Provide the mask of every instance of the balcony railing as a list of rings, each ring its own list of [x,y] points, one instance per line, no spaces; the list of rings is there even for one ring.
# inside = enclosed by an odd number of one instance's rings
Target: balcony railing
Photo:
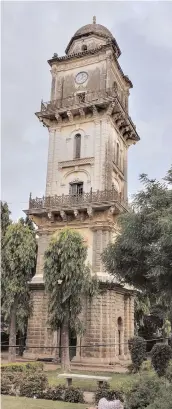
[[[92,92],[79,93],[75,95],[70,96],[66,98],[53,100],[48,102],[41,102],[41,112],[47,112],[56,110],[62,108],[69,108],[77,105],[81,106],[85,106],[89,104],[95,104],[96,102],[100,102],[100,103],[108,101],[111,99],[113,100],[114,98],[118,96],[118,95],[115,89],[111,88]],[[85,94],[83,99],[82,97],[81,99],[81,94]]]
[[[29,204],[29,210],[37,209],[38,210],[49,209],[53,210],[57,209],[57,210],[66,208],[79,207],[86,207],[90,205],[96,207],[100,205],[104,206],[107,205],[111,205],[115,202],[121,204],[126,209],[127,205],[121,198],[121,197],[115,189],[110,190],[100,191],[85,193],[81,194],[83,195],[79,195],[73,196],[75,195],[48,196],[40,198],[35,198],[33,199],[30,195]]]

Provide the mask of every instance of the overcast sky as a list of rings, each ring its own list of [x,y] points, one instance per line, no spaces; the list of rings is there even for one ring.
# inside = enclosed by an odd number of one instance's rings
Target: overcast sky
[[[48,142],[48,132],[39,122],[34,113],[40,109],[40,100],[48,101],[50,97],[50,85],[51,81],[50,68],[46,61],[56,52],[60,55],[64,55],[65,48],[75,31],[84,25],[92,22],[93,15],[97,16],[97,23],[104,25],[113,33],[122,51],[119,61],[125,74],[132,80],[134,87],[131,91],[130,102],[130,114],[137,127],[141,140],[137,145],[130,148],[129,159],[129,183],[128,190],[130,194],[135,193],[140,186],[138,179],[140,173],[147,173],[152,177],[162,178],[172,163],[172,2],[116,2],[56,2],[13,2],[2,3],[2,199],[7,201],[12,212],[13,220],[22,216],[22,209],[28,208],[28,199],[30,191],[35,196],[43,196],[45,188]]]

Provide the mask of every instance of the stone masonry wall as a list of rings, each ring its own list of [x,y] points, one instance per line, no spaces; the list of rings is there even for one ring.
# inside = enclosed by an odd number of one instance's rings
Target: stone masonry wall
[[[49,347],[55,347],[57,344],[57,337],[54,336],[57,334],[52,333],[47,323],[47,312],[48,306],[47,297],[45,293],[44,289],[39,289],[37,290],[31,290],[31,297],[33,304],[33,309],[32,314],[28,322],[27,339],[27,345],[26,343],[27,348],[25,354],[26,357],[39,357],[48,355],[49,356],[55,356],[55,349]],[[36,346],[38,348],[32,348]]]

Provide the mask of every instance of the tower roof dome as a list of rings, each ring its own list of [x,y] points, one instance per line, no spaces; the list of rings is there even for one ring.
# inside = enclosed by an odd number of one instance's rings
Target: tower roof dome
[[[112,41],[112,42],[115,46],[117,51],[117,56],[119,57],[121,53],[120,49],[112,33],[104,26],[100,24],[96,24],[96,18],[94,15],[93,19],[93,23],[92,24],[88,24],[84,26],[83,26],[77,30],[71,39],[66,49],[66,54],[68,54],[68,52],[73,41],[81,37],[88,36],[92,34],[99,35],[97,36],[103,37]]]
[[[94,24],[88,24],[84,26],[77,30],[73,37],[78,36],[86,35],[87,34],[94,33],[104,37],[108,37],[113,38],[113,36],[111,32],[104,26],[100,24],[92,23]]]

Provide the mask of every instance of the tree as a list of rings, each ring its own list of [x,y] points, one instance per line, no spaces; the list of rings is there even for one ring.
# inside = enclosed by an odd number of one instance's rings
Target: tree
[[[83,329],[81,321],[79,316],[82,310],[83,302],[83,298],[88,295],[92,296],[96,294],[97,288],[97,282],[95,278],[91,278],[89,267],[85,263],[87,255],[87,249],[80,234],[74,231],[65,228],[59,235],[59,237],[53,237],[45,253],[44,274],[45,286],[48,296],[48,313],[49,323],[52,330],[56,331],[60,326],[61,330],[61,343],[62,347],[61,354],[61,363],[63,371],[70,370],[69,347],[69,330],[75,330],[77,334]]]
[[[35,263],[36,245],[36,241],[35,236],[28,226],[23,225],[20,221],[8,226],[4,239],[2,257],[2,311],[4,314],[5,319],[9,321],[9,360],[11,361],[15,360],[16,352],[16,348],[12,346],[16,345],[16,341],[17,321],[19,327],[22,325],[23,319],[28,312],[26,308],[29,308],[29,282],[32,278],[32,274]]]
[[[1,200],[1,237],[2,241],[4,236],[5,236],[6,231],[8,227],[11,223],[10,216],[11,213],[8,207],[8,206],[7,202],[2,202]]]
[[[121,230],[117,238],[115,243],[111,243],[103,253],[103,261],[108,272],[113,275],[117,276],[120,281],[124,281],[134,286],[150,297],[157,297],[161,296],[161,299],[170,298],[172,293],[172,189],[170,189],[172,181],[171,177],[172,171],[172,167],[168,172],[165,178],[166,182],[160,182],[149,179],[144,173],[139,177],[143,185],[143,189],[134,195],[133,206],[133,212],[127,213],[119,219]]]

